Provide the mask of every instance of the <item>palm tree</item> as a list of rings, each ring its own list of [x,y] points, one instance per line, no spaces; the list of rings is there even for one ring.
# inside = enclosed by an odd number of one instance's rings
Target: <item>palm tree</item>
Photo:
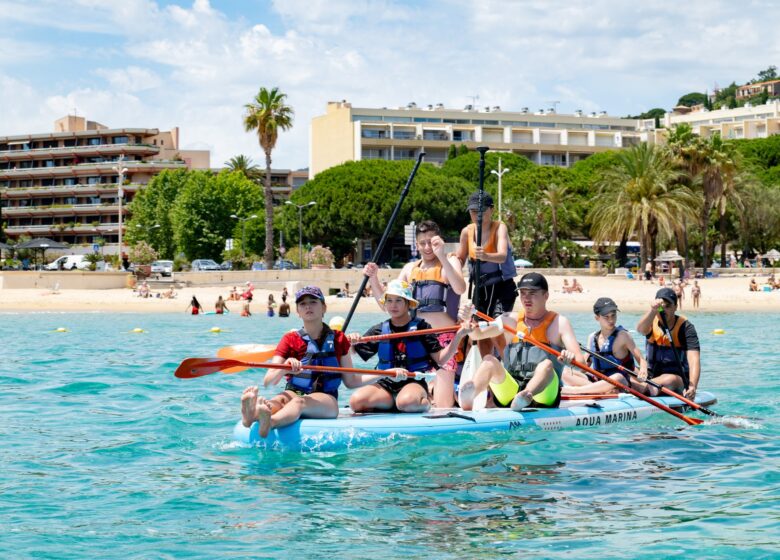
[[[621,239],[625,236],[639,235],[641,250],[641,267],[649,260],[648,241],[654,241],[655,236],[660,234],[671,238],[684,217],[695,218],[700,199],[691,189],[679,183],[680,173],[675,167],[671,152],[660,147],[643,143],[630,149],[619,153],[616,166],[605,173],[599,183],[599,193],[594,197],[588,220],[592,224],[591,235],[596,243]]]
[[[547,189],[542,194],[542,200],[544,204],[550,207],[551,211],[552,232],[551,241],[551,267],[555,268],[558,266],[557,259],[558,214],[558,210],[562,208],[568,186],[561,187],[553,183],[549,185]]]
[[[264,189],[265,193],[265,245],[264,258],[267,270],[272,268],[274,256],[273,249],[273,199],[271,187],[271,155],[277,141],[279,132],[287,130],[292,127],[294,112],[292,108],[285,104],[286,94],[280,92],[278,88],[268,89],[261,87],[253,102],[245,105],[244,125],[246,131],[253,131],[257,133],[259,143],[264,152],[266,164]]]
[[[252,162],[251,157],[242,154],[233,157],[228,161],[224,163],[226,169],[232,172],[240,172],[248,179],[254,182],[258,182],[262,176],[262,172],[258,166]]]

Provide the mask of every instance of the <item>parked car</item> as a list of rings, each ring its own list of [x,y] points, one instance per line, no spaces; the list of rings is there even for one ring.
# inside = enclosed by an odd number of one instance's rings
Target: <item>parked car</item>
[[[274,264],[273,268],[276,270],[287,270],[296,269],[299,267],[291,261],[287,260],[277,260]]]
[[[254,261],[251,266],[251,270],[253,271],[257,271],[266,270],[265,263],[262,261]]]
[[[637,257],[631,257],[626,261],[625,266],[627,268],[632,268],[639,267],[639,258]]]
[[[166,277],[171,277],[173,270],[173,261],[169,260],[156,260],[151,265],[151,273]]]
[[[191,269],[193,272],[200,271],[219,271],[220,267],[214,260],[208,259],[197,259],[192,261],[191,265]]]
[[[227,260],[229,261],[225,261],[220,264],[220,269],[226,271],[228,271],[232,270],[232,261]]]
[[[59,258],[44,266],[44,270],[73,270],[74,268],[78,270],[90,270],[91,263],[87,261],[85,255],[80,254],[78,255],[68,255],[60,257]],[[105,262],[100,260],[97,264],[97,270],[105,270]]]

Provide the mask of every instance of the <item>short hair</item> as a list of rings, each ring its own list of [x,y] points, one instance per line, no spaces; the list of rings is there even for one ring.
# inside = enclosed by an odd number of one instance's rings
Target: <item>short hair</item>
[[[431,220],[425,220],[417,225],[416,228],[415,236],[425,233],[432,232],[436,235],[441,235],[441,230],[437,223]]]

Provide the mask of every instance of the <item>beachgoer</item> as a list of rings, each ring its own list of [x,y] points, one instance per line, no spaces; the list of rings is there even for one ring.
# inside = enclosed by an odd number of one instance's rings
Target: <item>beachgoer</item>
[[[515,284],[513,278],[518,275],[513,260],[512,249],[506,225],[500,221],[493,221],[493,199],[488,193],[482,193],[483,214],[480,226],[482,233],[481,238],[482,246],[477,246],[476,239],[480,192],[475,192],[469,197],[467,209],[473,222],[461,230],[459,246],[456,253],[461,263],[468,263],[469,277],[469,295],[472,300],[476,297],[473,291],[475,286],[476,262],[480,260],[479,297],[478,310],[492,317],[497,317],[512,310],[517,297]]]
[[[245,290],[240,297],[245,300],[249,302],[253,301],[253,292],[254,288],[253,284],[248,280],[245,284]]]
[[[351,297],[350,289],[349,288],[349,283],[345,283],[343,290],[340,291],[337,295],[337,297]]]
[[[147,281],[143,281],[139,287],[138,290],[138,296],[144,298],[149,298],[151,294],[150,289],[150,288]]]
[[[434,328],[456,325],[461,296],[466,290],[467,286],[462,274],[462,264],[455,255],[446,253],[445,246],[439,226],[434,221],[423,221],[415,227],[416,242],[422,259],[405,264],[397,279],[409,283],[412,291],[412,297],[420,303],[413,312],[413,316],[424,320]],[[455,385],[458,362],[453,357],[437,373],[434,383],[435,406],[439,408],[451,408],[455,402]],[[371,289],[378,301],[384,296],[384,290],[378,279],[378,266],[370,262],[363,271],[369,278]],[[442,333],[437,336],[443,348],[454,340],[455,333]]]
[[[338,416],[338,391],[342,379],[347,387],[359,386],[367,376],[334,372],[314,372],[308,377],[292,375],[306,369],[307,365],[338,367],[352,367],[349,341],[342,332],[333,330],[322,321],[326,310],[325,299],[320,289],[314,286],[306,286],[296,293],[296,310],[303,322],[303,328],[286,333],[278,344],[271,362],[277,364],[289,364],[293,370],[269,369],[263,381],[265,387],[276,385],[285,375],[287,380],[285,390],[267,401],[259,395],[257,386],[246,387],[241,398],[242,422],[247,428],[255,421],[259,421],[259,436],[266,437],[271,429],[283,427],[293,423],[300,418],[334,418]]]
[[[201,305],[197,299],[195,295],[193,295],[191,300],[185,312],[189,312],[193,315],[197,315],[203,313],[203,309]]]
[[[701,293],[701,289],[699,285],[697,280],[695,280],[691,290],[691,294],[694,309],[699,307]]]
[[[652,284],[653,278],[653,264],[650,260],[645,264],[644,273],[644,280],[650,281]]]
[[[173,287],[170,287],[169,289],[162,293],[162,298],[168,299],[172,299],[176,297],[175,291]]]
[[[121,260],[121,264],[122,270],[128,271],[130,264],[128,257],[126,253],[122,253]]]
[[[568,279],[564,279],[563,282],[562,292],[565,293],[571,293],[572,290],[570,285]]]
[[[581,284],[579,284],[576,278],[573,278],[572,281],[571,292],[574,293],[574,292],[581,293],[583,292],[583,288]]]
[[[647,378],[647,362],[627,330],[621,326],[617,326],[617,314],[619,310],[617,305],[611,298],[604,297],[597,299],[593,307],[595,318],[599,324],[600,328],[589,336],[587,347],[590,352],[588,360],[590,365],[596,370],[629,387],[632,385],[632,378],[609,361],[619,364],[630,371],[634,371],[636,362],[640,364],[639,373],[643,378]],[[584,385],[563,387],[562,394],[600,394],[617,392],[617,388],[613,385],[606,381],[593,379],[593,383]]]
[[[273,294],[269,294],[268,296],[267,307],[267,316],[272,318],[275,314],[275,310],[276,306],[275,300]]]
[[[492,354],[485,355],[472,380],[460,386],[461,406],[464,410],[470,410],[476,396],[489,388],[493,396],[493,401],[496,407],[510,407],[516,411],[528,406],[548,408],[558,406],[564,369],[574,358],[583,364],[584,360],[569,320],[555,312],[546,309],[549,292],[547,279],[539,273],[525,273],[517,285],[522,306],[521,311],[508,313],[500,316],[504,325],[514,328],[519,332],[560,351],[562,355],[557,359],[530,343],[505,331],[497,335],[506,345],[503,352],[503,364]],[[589,382],[586,377],[576,384]]]
[[[242,310],[240,316],[243,317],[249,317],[252,315],[250,311],[250,303],[252,303],[248,300],[245,300],[242,305]]]
[[[755,278],[751,278],[750,282],[749,283],[749,291],[753,292],[757,292],[759,291],[759,287],[757,282]]]
[[[682,282],[673,282],[673,289],[678,300],[678,309],[682,310],[683,306],[683,300],[685,295],[684,291],[684,287]]]
[[[227,311],[229,314],[229,309],[228,309],[222,296],[220,294],[215,304],[215,313],[218,314],[223,314]]]
[[[287,295],[283,292],[281,297],[282,301],[279,307],[279,317],[289,317],[290,313],[290,306],[287,302]]]
[[[661,288],[656,294],[656,298],[651,304],[650,308],[639,321],[636,330],[647,337],[647,356],[649,377],[657,383],[679,392],[684,390],[684,396],[692,400],[695,396],[700,376],[700,345],[695,326],[683,316],[676,315],[677,307],[677,296],[671,288]],[[667,326],[671,332],[671,339],[665,331],[664,324],[659,314],[662,307]],[[655,387],[647,386],[644,391],[655,397],[659,393]]]
[[[288,299],[289,295],[289,293],[287,287],[285,286],[282,291],[281,295],[281,299],[283,303],[284,302]]]
[[[239,295],[237,291],[237,287],[233,286],[229,293],[228,300],[231,301],[237,301],[240,299]]]
[[[373,342],[353,344],[353,350],[365,361],[378,354],[379,358],[378,369],[387,370],[390,375],[355,391],[350,400],[350,407],[356,412],[365,412],[378,410],[408,412],[422,412],[431,407],[427,383],[424,378],[410,378],[408,372],[429,372],[448,362],[455,352],[460,341],[470,330],[464,327],[458,331],[452,342],[444,349],[435,334]],[[430,329],[431,325],[421,318],[413,319],[410,311],[419,305],[412,295],[411,287],[404,281],[392,280],[381,301],[390,317],[386,320],[370,328],[364,336]],[[354,343],[360,336],[357,332],[348,336]]]

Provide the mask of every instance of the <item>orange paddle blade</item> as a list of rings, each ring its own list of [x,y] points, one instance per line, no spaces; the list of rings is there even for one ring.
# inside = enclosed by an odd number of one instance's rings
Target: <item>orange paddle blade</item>
[[[276,349],[276,345],[260,344],[239,344],[220,348],[217,352],[217,356],[221,358],[255,363],[260,362],[264,362],[272,358]],[[225,373],[234,373],[250,369],[242,366],[237,366],[222,371]]]

